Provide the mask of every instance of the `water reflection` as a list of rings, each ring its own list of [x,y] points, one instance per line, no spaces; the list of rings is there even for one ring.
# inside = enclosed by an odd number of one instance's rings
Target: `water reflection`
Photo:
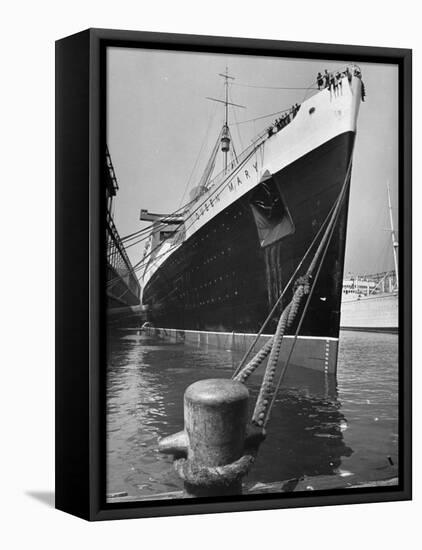
[[[338,382],[335,377],[300,368],[289,369],[272,412],[267,438],[261,446],[259,456],[246,481],[250,483],[279,481],[314,476],[353,476],[356,481],[376,479],[385,474],[392,475],[397,462],[397,341],[380,339],[376,355],[372,353],[375,340],[359,340],[359,357],[356,357],[356,335],[345,339],[341,349]],[[108,338],[107,412],[107,492],[127,491],[131,495],[149,495],[183,488],[182,483],[173,470],[171,458],[157,453],[157,439],[183,429],[183,394],[188,385],[200,379],[219,377],[230,377],[240,358],[232,352],[187,346],[154,339],[132,331],[113,331]],[[260,371],[250,378],[248,385],[251,393],[251,413],[261,381]],[[388,360],[380,361],[380,348],[388,350]]]
[[[296,368],[288,373],[271,416],[268,437],[260,449],[259,459],[250,474],[249,480],[267,482],[320,475],[331,475],[338,473],[343,457],[351,456],[353,450],[345,443],[343,434],[347,421],[341,411],[335,377],[299,368]],[[260,381],[258,379],[252,393],[254,402]]]

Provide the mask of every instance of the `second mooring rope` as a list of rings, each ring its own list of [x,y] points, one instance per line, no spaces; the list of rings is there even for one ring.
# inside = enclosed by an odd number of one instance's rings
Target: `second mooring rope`
[[[294,323],[304,297],[308,296],[305,307],[290,350],[288,360],[284,366],[281,377],[283,376],[292,355],[299,331],[315,287],[316,280],[317,280],[336,225],[349,181],[352,160],[350,159],[344,182],[341,189],[323,236],[307,271],[305,275],[296,281],[294,293],[292,299],[284,309],[279,319],[275,333],[247,365],[242,368],[233,378],[244,383],[247,379],[269,354],[269,357],[257,400],[252,418],[252,424],[264,428],[268,420],[281,381],[274,387],[274,379],[278,363],[282,341],[286,330]],[[314,281],[313,276],[319,261],[319,265]]]
[[[246,475],[256,458],[261,441],[265,438],[265,428],[269,420],[282,380],[287,369],[310,302],[336,226],[349,182],[352,160],[352,156],[339,194],[316,236],[293,274],[287,286],[290,285],[325,226],[325,230],[315,253],[305,274],[295,280],[293,296],[291,300],[281,313],[275,333],[246,365],[244,365],[247,357],[262,333],[264,327],[281,301],[285,291],[281,295],[250,348],[240,363],[233,376],[234,380],[244,383],[256,368],[269,356],[264,375],[250,424],[247,429],[247,435],[242,456],[232,463],[219,466],[204,466],[193,462],[187,457],[179,458],[174,462],[175,469],[188,486],[210,489],[229,487],[238,482]],[[293,341],[276,384],[274,380],[278,364],[281,346],[286,329],[293,326],[306,296],[306,301],[296,328]]]
[[[232,376],[232,379],[239,380],[238,376],[245,364],[247,359],[261,336],[268,323],[272,318],[287,291],[290,287],[310,252],[313,248],[325,225],[329,220],[336,204],[334,204],[328,214],[312,241],[304,255],[287,283],[283,289],[274,305],[261,327],[259,331],[255,336],[252,342],[242,358],[240,362]],[[272,342],[272,336],[271,339],[267,341],[269,348],[264,351],[265,346],[248,364],[248,368],[254,366],[248,375],[252,373],[261,363],[271,350]],[[257,356],[261,357],[261,352],[264,354],[260,360]],[[255,357],[258,358],[255,362]]]

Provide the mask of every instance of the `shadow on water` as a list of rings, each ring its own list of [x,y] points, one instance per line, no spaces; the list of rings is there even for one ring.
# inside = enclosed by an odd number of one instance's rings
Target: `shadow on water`
[[[338,399],[336,380],[333,376],[296,367],[288,372],[273,409],[268,427],[267,437],[260,449],[258,459],[249,476],[249,481],[271,482],[307,476],[330,475],[338,474],[343,457],[350,457],[354,451],[344,442],[343,432],[348,423],[341,411],[341,405]],[[259,389],[260,379],[251,388],[251,402],[254,403]]]

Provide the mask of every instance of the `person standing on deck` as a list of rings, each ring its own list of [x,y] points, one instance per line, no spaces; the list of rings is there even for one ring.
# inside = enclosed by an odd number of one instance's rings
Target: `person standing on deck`
[[[337,84],[336,79],[334,73],[331,73],[330,76],[330,91],[333,91],[335,96],[337,95]]]
[[[326,68],[325,71],[324,76],[325,84],[325,88],[329,88],[330,86],[330,76]]]
[[[324,84],[324,82],[322,74],[319,72],[318,71],[317,80],[318,90],[321,90]]]
[[[336,77],[337,85],[339,89],[339,90],[342,94],[342,77],[340,72],[338,71],[337,70]]]

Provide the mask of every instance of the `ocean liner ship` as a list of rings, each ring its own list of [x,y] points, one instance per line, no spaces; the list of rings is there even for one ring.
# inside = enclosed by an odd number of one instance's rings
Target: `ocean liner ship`
[[[398,299],[399,287],[398,264],[398,249],[399,245],[394,227],[389,186],[387,186],[392,245],[394,264],[394,270],[370,275],[350,276],[343,281],[343,288],[340,325],[341,329],[358,331],[392,333],[398,333]]]
[[[142,303],[148,311],[148,322],[164,334],[179,336],[186,341],[238,348],[245,347],[258,331],[328,217],[343,187],[347,186],[344,200],[290,363],[329,372],[336,370],[348,203],[348,193],[357,120],[363,87],[360,70],[354,65],[335,75],[327,75],[326,86],[301,104],[296,104],[269,128],[260,134],[247,149],[229,161],[228,154],[232,146],[228,110],[233,104],[229,102],[227,93],[229,74],[225,73],[225,120],[199,185],[192,191],[190,204],[171,215],[152,214],[145,210],[141,210],[141,220],[152,222],[149,239],[145,248],[141,279]],[[224,170],[214,176],[215,159],[220,148],[224,156]],[[267,325],[263,339],[274,332],[280,311],[277,310]],[[281,355],[286,354],[296,328],[292,325]],[[293,294],[290,287],[283,298],[283,304],[287,304]]]
[[[394,271],[370,275],[349,277],[343,281],[343,294],[341,308],[341,329],[369,332],[398,333],[398,293],[397,278]]]

